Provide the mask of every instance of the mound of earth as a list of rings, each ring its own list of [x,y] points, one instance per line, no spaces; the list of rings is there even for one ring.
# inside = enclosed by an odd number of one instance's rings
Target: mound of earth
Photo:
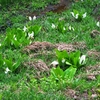
[[[38,42],[34,42],[28,46],[27,45],[24,49],[25,52],[35,52],[35,53],[39,51],[45,50],[49,51],[55,49],[61,50],[59,51],[66,50],[68,52],[75,51],[77,49],[86,49],[86,44],[83,42],[76,42],[72,44],[61,43],[57,44],[53,44],[49,42],[42,42],[36,41]]]

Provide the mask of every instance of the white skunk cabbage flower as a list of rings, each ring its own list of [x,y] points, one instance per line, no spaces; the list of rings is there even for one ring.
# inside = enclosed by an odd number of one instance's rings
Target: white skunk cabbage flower
[[[33,19],[30,15],[29,18],[30,22],[32,20],[36,20],[36,16],[33,16]]]
[[[26,26],[24,26],[23,30],[25,33],[27,29]]]
[[[8,67],[5,69],[5,74],[6,74],[10,71]]]
[[[58,61],[54,61],[49,65],[53,65],[55,67],[59,64]]]
[[[85,12],[82,17],[85,18],[87,14],[86,12]]]
[[[56,28],[55,24],[52,23],[52,26],[51,26],[54,30]]]
[[[32,30],[32,33],[28,33],[28,36],[30,39],[34,38],[34,32]]]
[[[74,28],[71,26],[68,27],[71,32],[71,30],[74,31]]]
[[[34,15],[33,20],[36,20],[36,16],[35,17]]]
[[[99,21],[95,24],[99,27],[100,27],[100,23]]]
[[[72,16],[76,19],[78,19],[79,14],[74,14],[74,12],[71,12]]]
[[[86,55],[82,55],[79,59],[80,59],[79,63],[80,65],[84,65],[86,62],[85,63]]]
[[[63,57],[62,62],[62,63],[66,63],[64,62],[66,61]]]

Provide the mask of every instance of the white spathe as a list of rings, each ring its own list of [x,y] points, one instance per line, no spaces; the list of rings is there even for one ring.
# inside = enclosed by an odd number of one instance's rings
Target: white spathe
[[[100,23],[99,21],[95,24],[99,27],[100,27]]]
[[[49,65],[53,65],[54,67],[58,65],[59,64],[58,61],[54,61]]]
[[[82,65],[86,64],[85,63],[86,55],[82,55],[79,59],[80,59],[79,63]]]
[[[84,19],[87,15],[86,11],[83,15],[83,17]]]
[[[32,39],[33,37],[34,39],[34,32],[32,30],[32,33],[28,33],[28,37]]]
[[[5,69],[5,74],[6,74],[10,71],[8,67]]]
[[[30,15],[29,18],[30,22],[32,19],[32,17]]]
[[[62,63],[66,63],[64,62],[66,61],[63,57],[62,62]]]
[[[24,26],[23,30],[25,33],[27,29],[26,26]]]
[[[34,15],[33,20],[36,20],[36,16],[35,17]]]
[[[36,16],[33,16],[33,19],[30,15],[29,18],[30,22],[32,20],[36,20]]]
[[[74,14],[74,12],[71,12],[72,16],[76,19],[78,19],[79,14]]]
[[[55,24],[52,23],[52,26],[51,26],[53,29],[56,28]]]

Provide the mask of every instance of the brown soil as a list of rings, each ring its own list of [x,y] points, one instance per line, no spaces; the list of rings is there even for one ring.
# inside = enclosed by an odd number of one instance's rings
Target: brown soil
[[[89,66],[85,67],[84,72],[83,74],[76,76],[81,79],[81,78],[85,78],[87,81],[96,80],[97,76],[100,75],[100,63],[97,64],[93,66]]]
[[[30,52],[36,52],[44,50],[51,50],[56,47],[54,46],[56,45],[54,45],[49,42],[41,42],[37,41],[39,42],[34,42],[30,45],[25,47],[24,51],[28,52],[32,51]]]
[[[97,60],[100,60],[100,52],[95,50],[89,50],[87,53],[88,56],[93,58]]]
[[[56,44],[56,48],[61,51],[66,50],[68,52],[75,51],[75,49],[72,44],[60,43],[58,44]]]
[[[35,61],[26,62],[23,64],[27,67],[28,65],[30,70],[36,70],[34,71],[35,75],[34,74],[35,78],[41,78],[42,77],[41,73],[42,75],[45,71],[46,74],[49,74],[50,69],[49,68],[46,64],[46,63],[41,60],[39,60]]]
[[[100,31],[94,30],[93,31],[92,30],[90,34],[91,38],[95,38],[99,36],[100,36]]]
[[[36,61],[27,63],[31,66],[29,67],[33,67],[33,65],[35,69],[41,72],[49,71],[49,69],[45,63],[41,60]]]
[[[32,13],[27,13],[27,16],[29,16],[33,17],[34,15],[38,17],[36,18],[40,17],[39,18],[42,16],[43,16],[48,12],[60,13],[61,12],[67,9],[71,3],[71,0],[60,0],[60,3],[53,5],[48,5],[48,6],[43,9],[45,10],[36,11]]]
[[[90,66],[86,67],[86,74],[89,75],[96,75],[94,76],[100,75],[100,62],[99,64],[92,66]]]
[[[82,93],[81,94],[79,90],[67,89],[64,91],[64,93],[67,97],[68,98],[69,96],[70,99],[77,100],[98,100],[94,98],[97,98],[97,93],[95,92],[96,90],[95,89],[91,89],[90,92],[93,94],[89,95],[88,92],[89,91],[85,91]]]
[[[41,42],[37,41],[39,42],[34,42],[28,46],[27,45],[24,49],[24,51],[29,53],[30,52],[36,52],[34,53],[41,51],[46,50],[44,51],[48,51],[56,49],[63,51],[61,50],[66,50],[68,52],[75,51],[77,49],[86,49],[87,47],[85,43],[83,42],[76,42],[72,44],[61,43],[57,44],[53,44],[49,42]]]

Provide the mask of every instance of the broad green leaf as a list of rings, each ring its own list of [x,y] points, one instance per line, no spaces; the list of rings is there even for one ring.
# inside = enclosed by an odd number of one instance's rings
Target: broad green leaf
[[[80,13],[75,9],[73,11],[75,15]]]
[[[63,74],[63,70],[58,66],[57,68],[53,68],[52,70],[53,74],[55,74],[57,76],[62,76]]]
[[[62,61],[64,58],[65,60],[69,58],[67,57],[69,57],[67,52],[65,50],[63,51],[56,50],[56,54],[59,64],[60,68],[61,66],[65,66],[64,62],[63,64]]]
[[[20,43],[16,40],[12,40],[12,42],[15,48],[19,48],[20,47]]]
[[[4,61],[7,67],[11,70],[13,69],[13,64],[12,59],[4,59]]]
[[[29,33],[30,33],[34,32],[34,36],[36,36],[40,31],[42,27],[38,25],[33,25],[35,26],[31,26],[29,29]]]
[[[64,71],[64,77],[63,75],[64,79],[68,80],[72,80],[73,79],[76,72],[77,68],[75,68],[72,66],[70,67]]]

